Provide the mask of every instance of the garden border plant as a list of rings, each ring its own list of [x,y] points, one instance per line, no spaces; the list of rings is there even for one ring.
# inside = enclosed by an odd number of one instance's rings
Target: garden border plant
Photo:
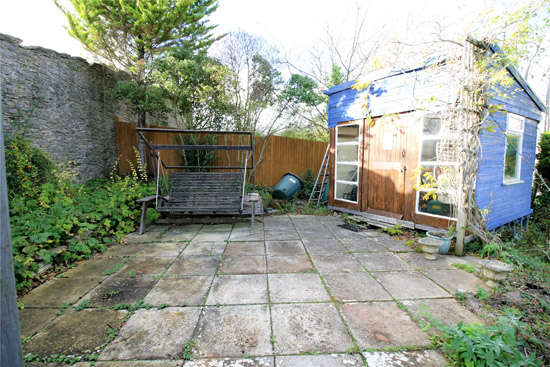
[[[37,278],[40,261],[63,266],[71,266],[78,261],[91,257],[95,252],[103,252],[109,244],[119,241],[127,234],[134,231],[139,222],[140,210],[136,199],[154,193],[154,187],[147,179],[146,173],[133,168],[128,176],[119,176],[114,170],[108,179],[97,179],[79,184],[74,173],[55,164],[49,156],[33,145],[24,137],[29,127],[27,122],[15,127],[15,131],[6,137],[6,171],[10,211],[10,222],[17,291],[21,291],[33,285]],[[152,208],[148,213],[149,218],[158,215]]]

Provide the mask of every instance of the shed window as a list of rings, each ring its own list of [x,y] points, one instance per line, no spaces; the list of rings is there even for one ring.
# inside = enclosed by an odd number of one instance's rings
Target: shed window
[[[457,174],[458,166],[455,145],[457,132],[454,126],[448,126],[450,121],[443,121],[439,115],[426,115],[423,119],[420,152],[420,164],[422,168],[418,178],[417,203],[416,212],[429,215],[450,218],[456,217],[456,207],[454,197],[456,192]]]
[[[360,136],[360,128],[358,124],[348,124],[336,126],[336,155],[335,159],[336,163],[335,176],[335,199],[358,203],[359,150]]]
[[[509,113],[508,115],[507,128],[505,135],[506,139],[506,145],[504,161],[504,183],[512,183],[517,182],[521,179],[520,175],[521,167],[521,158],[523,134],[525,119],[521,116]]]

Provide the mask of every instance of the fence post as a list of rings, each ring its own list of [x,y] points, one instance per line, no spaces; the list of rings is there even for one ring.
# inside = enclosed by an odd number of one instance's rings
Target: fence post
[[[0,339],[0,367],[22,367],[22,359],[21,342],[17,306],[11,240],[6,176],[5,165],[4,142],[1,103],[0,106],[0,139],[1,143],[0,150],[0,270],[0,312],[1,316]]]

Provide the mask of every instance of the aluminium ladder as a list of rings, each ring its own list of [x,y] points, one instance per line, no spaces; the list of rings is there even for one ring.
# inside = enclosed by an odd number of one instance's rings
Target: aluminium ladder
[[[329,174],[327,173],[329,164],[329,152],[330,144],[328,144],[323,160],[321,165],[314,185],[308,201],[308,205],[314,202],[317,208],[321,202],[325,188],[329,181]]]

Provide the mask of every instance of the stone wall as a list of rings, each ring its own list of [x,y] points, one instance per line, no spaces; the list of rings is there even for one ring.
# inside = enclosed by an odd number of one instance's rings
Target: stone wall
[[[86,60],[38,47],[24,47],[20,45],[22,41],[13,37],[0,34],[0,65],[2,108],[2,118],[5,134],[13,130],[13,124],[20,122],[29,115],[32,128],[30,137],[33,142],[47,152],[57,161],[76,165],[82,180],[106,176],[113,169],[117,156],[117,151],[114,119],[116,114],[126,121],[135,121],[137,117],[112,97],[112,91],[119,79],[125,75],[113,71],[103,65],[97,64],[90,65]]]

